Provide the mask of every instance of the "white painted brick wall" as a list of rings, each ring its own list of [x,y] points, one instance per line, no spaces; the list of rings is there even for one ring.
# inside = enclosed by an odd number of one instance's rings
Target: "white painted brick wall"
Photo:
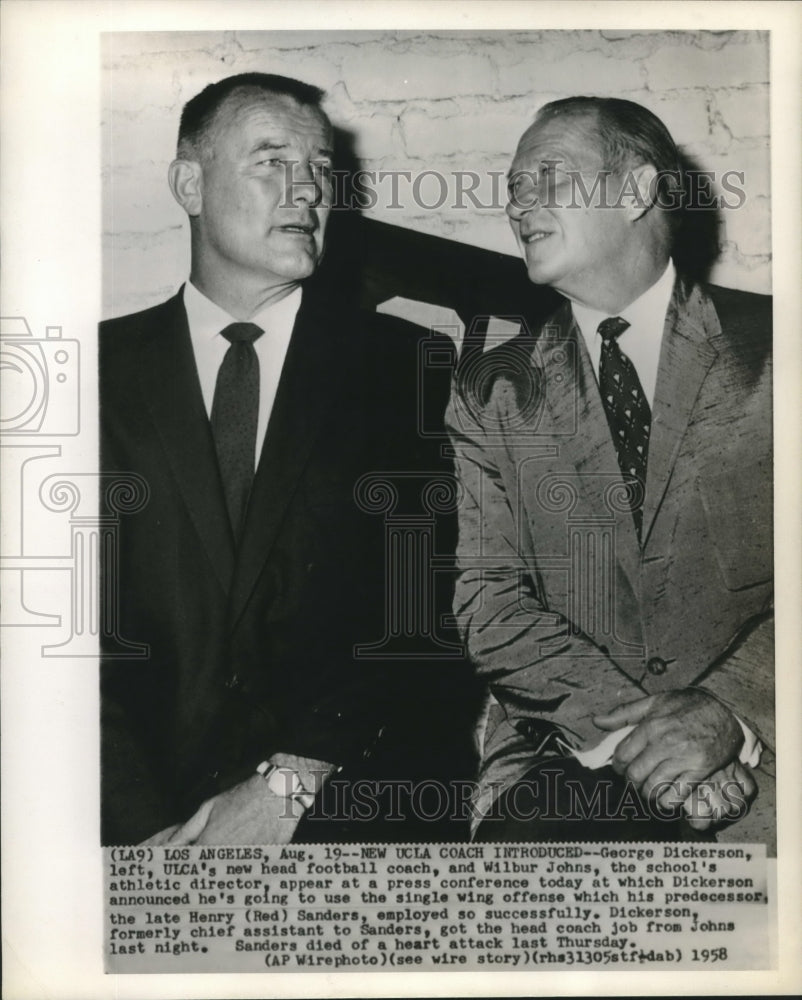
[[[518,137],[540,105],[551,99],[576,93],[618,95],[645,104],[664,120],[680,146],[705,170],[743,170],[748,199],[740,211],[723,211],[722,254],[711,277],[722,284],[759,291],[770,291],[770,203],[768,137],[768,36],[744,32],[641,32],[609,31],[546,32],[187,32],[114,35],[107,40],[104,102],[104,315],[117,315],[154,303],[176,289],[188,270],[188,228],[166,185],[166,169],[172,157],[181,106],[202,87],[229,74],[257,70],[294,76],[327,89],[326,107],[335,123],[353,136],[354,150],[368,170],[438,170],[450,180],[447,204],[428,212],[413,203],[410,183],[400,184],[401,208],[388,209],[389,187],[379,187],[381,200],[368,214],[391,223],[508,253],[516,252],[502,210],[473,206],[469,198],[455,208],[455,172],[472,170],[486,175],[477,192],[483,206],[490,201],[490,172],[506,172]],[[432,199],[437,189],[428,183],[419,190]]]
[[[768,47],[764,41],[751,40],[742,33],[733,35],[728,43],[727,33],[720,33],[721,45],[715,48],[703,48],[696,43],[693,35],[689,34],[678,44],[669,44],[657,50],[649,60],[648,77],[650,86],[656,89],[698,88],[711,89],[732,86],[734,79],[741,85],[763,83],[768,80]]]
[[[517,64],[499,69],[499,94],[526,95],[543,90],[561,92],[567,94],[588,92],[591,86],[594,93],[610,96],[643,89],[645,81],[644,67],[638,62],[623,60],[612,54],[608,55],[601,52],[573,52],[562,54],[549,51],[548,41],[531,46],[522,60]]]
[[[426,50],[427,40],[412,40],[396,46],[360,48],[345,57],[342,66],[342,76],[346,89],[355,101],[382,102],[408,102],[412,100],[430,101],[450,98],[456,95],[483,95],[492,93],[494,85],[493,65],[489,56],[475,46],[470,46],[471,52],[459,51],[456,46],[441,47],[441,52],[429,54]]]

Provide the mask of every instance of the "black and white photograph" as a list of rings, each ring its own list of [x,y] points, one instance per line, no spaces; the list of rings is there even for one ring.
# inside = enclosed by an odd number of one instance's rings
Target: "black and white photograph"
[[[28,56],[10,53],[4,119],[24,155],[4,158],[7,260],[2,309],[3,442],[4,850],[4,920],[13,949],[9,996],[147,996],[436,995],[559,993],[678,993],[702,992],[794,992],[799,945],[788,922],[798,890],[798,739],[790,707],[799,696],[799,345],[799,252],[788,226],[798,205],[799,10],[767,3],[763,17],[731,2],[702,17],[703,5],[580,5],[500,4],[497,20],[485,5],[376,4],[276,5],[166,4],[162,23],[148,4],[12,3],[6,25],[36,43],[35,8],[62,20],[64,92],[38,93],[27,146],[14,80],[37,80]],[[24,211],[37,209],[50,243],[23,242]]]

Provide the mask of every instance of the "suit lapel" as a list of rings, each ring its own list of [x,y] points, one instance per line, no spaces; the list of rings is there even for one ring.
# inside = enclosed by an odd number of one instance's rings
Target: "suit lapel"
[[[180,293],[164,305],[164,323],[154,327],[144,342],[139,365],[139,376],[144,401],[149,409],[185,506],[224,591],[228,593],[234,562],[233,542],[209,424],[198,379],[183,300]]]
[[[680,447],[702,384],[717,354],[710,341],[706,323],[705,303],[699,288],[695,286],[688,292],[678,277],[665,322],[652,417],[647,473],[647,485],[644,509],[643,540],[645,545],[655,518],[663,500]]]
[[[640,553],[632,515],[621,502],[614,502],[609,490],[617,481],[621,482],[618,461],[589,355],[569,304],[565,304],[557,317],[557,323],[544,326],[544,337],[541,348],[544,362],[546,400],[560,448],[575,467],[578,474],[575,485],[580,494],[585,497],[591,510],[606,513],[614,517],[616,529],[615,556],[636,591]]]
[[[312,448],[338,392],[342,391],[341,374],[349,369],[339,351],[344,347],[335,330],[330,312],[319,309],[309,294],[305,293],[288,349],[255,478],[237,561],[230,603],[230,622],[233,627],[241,614],[265,564]]]

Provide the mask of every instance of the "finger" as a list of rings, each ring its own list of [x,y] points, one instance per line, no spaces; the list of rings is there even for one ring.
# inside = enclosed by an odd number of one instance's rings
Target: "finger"
[[[712,803],[712,809],[715,822],[730,821],[742,817],[748,810],[748,805],[744,797],[740,795],[724,794],[720,790],[715,793],[715,797]]]
[[[615,748],[612,755],[612,766],[618,773],[622,773],[631,762],[646,749],[649,744],[649,734],[645,727],[638,725],[628,735],[621,740]]]
[[[698,740],[688,736],[676,719],[670,716],[652,716],[641,721],[629,736],[621,741],[613,754],[613,766],[621,773],[628,773],[633,780],[643,781],[654,768],[663,760],[674,762],[673,774],[662,776],[668,779],[678,776],[682,771],[702,772],[696,780],[706,777],[713,770]],[[639,756],[643,756],[637,767],[637,773],[630,773],[629,769]]]
[[[140,846],[160,846],[169,841],[170,837],[178,830],[180,824],[176,824],[159,831],[149,838],[141,842]]]
[[[752,801],[756,796],[759,789],[751,769],[743,765],[739,761],[735,761],[733,767],[732,780],[740,785],[748,801]],[[727,785],[726,781],[722,783],[725,789]]]
[[[714,804],[712,800],[713,796],[710,785],[698,785],[684,803],[683,809],[688,819],[689,826],[696,830],[707,830],[714,821]]]
[[[735,778],[732,766],[727,766],[699,784],[686,802],[685,810],[689,817],[690,825],[695,828],[705,828],[713,823],[719,824],[727,820],[732,820],[747,812],[748,806],[744,798],[744,789],[740,782]],[[697,827],[696,822],[702,822],[705,826]]]
[[[654,701],[654,695],[620,705],[609,713],[604,713],[593,717],[593,722],[598,728],[607,729],[616,729],[628,724],[634,724],[640,721],[650,710]]]
[[[214,799],[210,799],[203,803],[193,816],[185,823],[176,829],[175,833],[170,837],[168,843],[178,845],[186,845],[194,843],[201,834],[207,823],[214,805]]]
[[[666,768],[665,773],[655,776],[652,793],[659,805],[663,808],[680,808],[692,794],[697,785],[707,777],[706,773],[698,770],[681,770],[677,773],[676,765],[672,763],[672,767]]]
[[[671,781],[681,773],[681,768],[678,761],[666,756],[665,750],[654,744],[647,744],[643,751],[625,765],[621,773],[636,786],[643,797],[648,798],[654,783],[651,776],[655,774],[655,780]]]
[[[669,782],[659,782],[655,783],[652,793],[656,808],[662,813],[676,813],[682,809],[688,795],[683,795],[681,789],[679,778]]]
[[[751,803],[756,796],[758,790],[754,779],[748,769],[736,762],[735,767],[720,779],[718,790],[721,801],[721,812],[723,817],[732,820],[740,819],[747,814]]]
[[[665,807],[681,805],[693,789],[686,784],[687,772],[683,770],[676,760],[667,757],[643,780],[643,795]]]

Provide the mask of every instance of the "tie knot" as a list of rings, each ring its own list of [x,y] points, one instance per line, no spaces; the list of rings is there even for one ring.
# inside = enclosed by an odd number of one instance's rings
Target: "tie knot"
[[[605,342],[609,342],[618,338],[630,325],[626,320],[621,317],[614,317],[603,320],[599,325],[598,330],[599,334]]]
[[[246,322],[237,322],[229,325],[221,331],[221,335],[231,343],[252,343],[261,336],[264,332],[262,328],[255,324]]]

